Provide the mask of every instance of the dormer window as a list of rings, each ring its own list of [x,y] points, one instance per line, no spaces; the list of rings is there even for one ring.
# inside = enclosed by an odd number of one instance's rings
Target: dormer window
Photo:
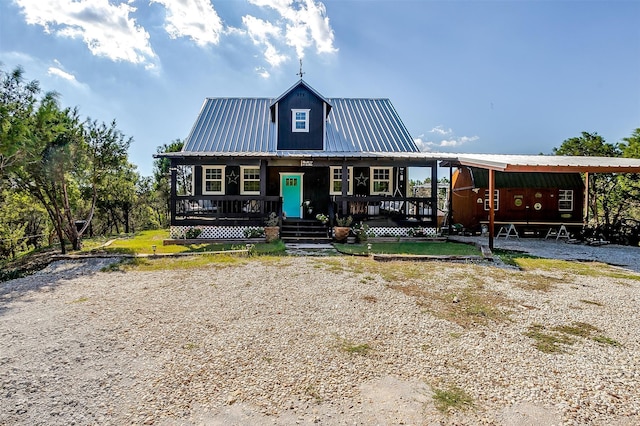
[[[310,109],[292,109],[292,132],[309,132],[309,115]]]

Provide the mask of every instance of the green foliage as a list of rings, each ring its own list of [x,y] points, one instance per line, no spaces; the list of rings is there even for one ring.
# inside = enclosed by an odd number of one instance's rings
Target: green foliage
[[[589,225],[594,237],[602,238],[625,244],[636,244],[640,237],[640,189],[640,182],[639,175],[630,174],[590,173],[589,178],[588,209],[589,213]],[[635,129],[632,135],[618,144],[607,143],[601,136],[596,133],[582,132],[581,136],[565,140],[559,148],[554,148],[553,152],[557,155],[619,157],[640,158],[640,129]]]
[[[264,229],[262,228],[245,228],[243,232],[245,238],[259,238],[264,237]]]
[[[433,388],[433,398],[435,407],[440,411],[447,414],[456,409],[461,410],[465,410],[473,406],[473,400],[470,395],[460,388],[456,386],[451,386],[445,389]]]
[[[352,216],[342,217],[338,217],[336,214],[336,220],[335,218],[336,226],[341,227],[350,227],[353,221],[353,217]]]
[[[264,219],[264,222],[267,227],[272,227],[279,226],[280,220],[278,216],[275,212],[271,212],[268,217]]]
[[[480,255],[480,251],[473,245],[450,242],[441,242],[421,241],[419,242],[372,242],[370,252],[368,249],[368,244],[335,244],[336,249],[341,252],[347,254],[366,254],[370,253],[385,254],[406,254],[429,255]]]

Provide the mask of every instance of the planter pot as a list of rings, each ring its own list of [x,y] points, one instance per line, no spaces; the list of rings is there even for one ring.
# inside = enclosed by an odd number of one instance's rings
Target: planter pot
[[[332,229],[334,229],[334,237],[337,241],[342,242],[346,240],[350,232],[350,227],[342,227],[336,226]]]
[[[279,226],[274,226],[276,227],[266,227],[264,228],[265,236],[265,241],[268,243],[277,240],[279,237]]]

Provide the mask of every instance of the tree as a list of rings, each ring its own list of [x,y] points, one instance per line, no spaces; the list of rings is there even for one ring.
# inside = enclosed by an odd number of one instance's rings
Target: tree
[[[21,148],[28,140],[30,129],[29,124],[37,104],[40,91],[39,83],[35,81],[25,83],[23,76],[24,72],[22,68],[17,67],[10,73],[6,73],[0,68],[1,85],[0,90],[0,179],[2,179],[7,171],[18,162],[22,152]]]
[[[640,197],[640,188],[637,175],[605,173],[599,174],[589,174],[589,182],[588,205],[590,224],[606,239],[619,240],[620,235],[625,234],[626,221],[637,216]],[[636,129],[632,136],[617,144],[608,143],[596,133],[582,132],[581,136],[568,139],[564,141],[560,148],[554,148],[553,152],[558,155],[619,157],[623,156],[640,158],[640,129]]]
[[[170,160],[167,158],[158,158],[154,161],[153,174],[153,189],[156,194],[157,200],[154,204],[154,210],[158,221],[163,227],[168,225],[171,208],[170,197]],[[178,152],[182,150],[184,142],[178,139],[158,147],[156,152],[161,153]]]

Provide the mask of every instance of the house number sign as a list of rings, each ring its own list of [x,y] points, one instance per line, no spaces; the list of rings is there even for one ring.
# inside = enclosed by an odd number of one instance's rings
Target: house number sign
[[[309,167],[313,166],[313,161],[311,160],[301,160],[300,165],[304,167]]]

